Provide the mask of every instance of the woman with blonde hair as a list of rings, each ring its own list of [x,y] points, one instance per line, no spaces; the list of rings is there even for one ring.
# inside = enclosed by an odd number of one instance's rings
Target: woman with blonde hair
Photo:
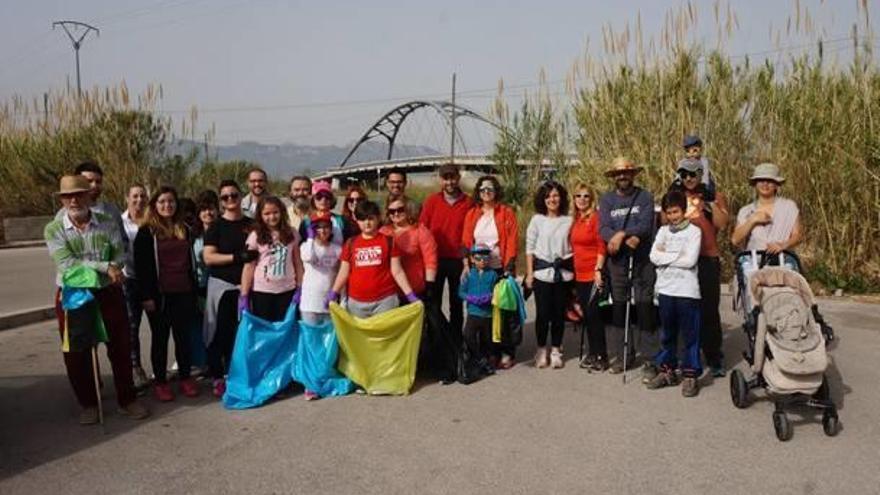
[[[401,253],[400,260],[413,292],[427,301],[431,301],[435,297],[440,297],[435,293],[434,286],[438,264],[437,257],[437,246],[432,233],[418,221],[419,205],[403,195],[389,200],[386,206],[386,224],[380,228],[380,233],[393,238],[395,244]]]
[[[162,186],[150,197],[144,223],[137,233],[134,243],[134,259],[141,297],[142,305],[147,314],[152,332],[151,347],[151,362],[155,379],[154,392],[159,401],[165,402],[175,400],[166,375],[169,334],[173,336],[178,371],[180,392],[189,397],[198,396],[198,387],[191,377],[190,332],[196,317],[196,288],[194,258],[189,233],[183,222],[176,190],[169,186]]]
[[[572,189],[574,201],[573,221],[570,233],[570,241],[573,253],[575,274],[575,288],[578,302],[582,310],[586,325],[588,351],[581,360],[580,367],[595,372],[601,372],[607,369],[607,352],[604,326],[599,313],[597,292],[603,286],[602,271],[606,253],[605,243],[599,234],[599,216],[596,209],[597,199],[596,190],[585,182],[577,182]]]

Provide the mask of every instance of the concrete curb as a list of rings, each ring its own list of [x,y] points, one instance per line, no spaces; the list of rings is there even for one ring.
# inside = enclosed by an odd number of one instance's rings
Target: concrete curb
[[[43,306],[19,311],[11,313],[0,314],[0,331],[19,327],[55,318],[55,308],[52,306]]]
[[[31,241],[16,241],[8,243],[0,243],[0,249],[30,248],[31,247],[42,247],[46,245],[45,240],[35,240]]]

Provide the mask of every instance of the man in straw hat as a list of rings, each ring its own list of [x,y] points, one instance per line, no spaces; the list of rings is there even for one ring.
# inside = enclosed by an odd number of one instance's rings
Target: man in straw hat
[[[130,344],[128,322],[121,285],[124,279],[122,268],[124,244],[115,220],[108,215],[91,209],[92,201],[89,181],[81,175],[62,176],[57,194],[63,205],[60,215],[45,227],[44,235],[49,251],[57,270],[56,313],[63,339],[65,330],[65,313],[61,305],[61,288],[65,272],[73,268],[83,267],[96,271],[98,287],[91,290],[98,305],[108,338],[107,347],[112,366],[117,399],[121,413],[134,419],[144,419],[150,412],[136,400],[130,361]],[[79,403],[83,409],[80,418],[80,424],[93,424],[99,421],[95,371],[90,350],[70,348],[63,356],[70,382]]]
[[[599,201],[600,223],[600,234],[607,244],[612,292],[614,321],[613,326],[618,337],[611,339],[610,351],[618,355],[609,358],[611,374],[625,372],[621,344],[623,340],[621,333],[625,324],[625,317],[630,298],[630,288],[634,296],[636,312],[639,324],[639,351],[646,360],[643,369],[644,378],[651,379],[657,373],[650,358],[659,350],[655,321],[655,313],[653,305],[653,288],[655,281],[655,270],[649,259],[654,230],[654,202],[651,193],[636,186],[634,180],[643,169],[628,158],[619,157],[614,160],[610,169],[605,172],[605,176],[614,179],[615,189],[604,194]],[[632,267],[630,280],[630,262]]]
[[[776,254],[784,250],[791,250],[802,241],[802,228],[797,204],[792,200],[778,196],[779,189],[786,179],[780,175],[779,167],[772,163],[761,163],[755,167],[754,172],[749,180],[756,192],[756,200],[740,209],[737,215],[736,227],[730,241],[737,247],[747,250],[765,251],[769,254]]]

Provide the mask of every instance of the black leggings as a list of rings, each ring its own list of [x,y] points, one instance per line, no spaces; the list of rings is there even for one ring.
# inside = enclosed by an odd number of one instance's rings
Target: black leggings
[[[598,296],[590,298],[594,286],[594,282],[576,282],[576,289],[578,301],[584,313],[584,317],[588,344],[588,351],[590,355],[607,357],[607,350],[604,323],[600,315],[599,300]]]
[[[191,366],[190,334],[196,315],[196,303],[195,294],[191,292],[162,294],[155,302],[157,311],[147,312],[151,330],[151,361],[153,372],[158,383],[164,383],[168,380],[166,376],[169,334],[173,337],[179,377],[183,379],[189,377]]]
[[[536,303],[537,312],[535,326],[536,330],[537,344],[540,348],[546,346],[549,331],[551,338],[551,346],[556,347],[561,347],[564,335],[565,312],[571,293],[571,282],[550,283],[534,280],[533,287]]]
[[[252,314],[260,318],[273,322],[282,321],[285,317],[295,291],[291,290],[283,293],[277,293],[251,292],[250,299]]]
[[[708,257],[700,256],[698,262],[698,275],[701,295],[702,323],[700,338],[703,353],[708,365],[712,367],[721,366],[723,362],[722,343],[722,332],[719,308],[720,300],[720,261],[718,257]]]
[[[239,290],[227,290],[222,296],[218,304],[216,327],[215,335],[207,350],[208,364],[211,377],[215,379],[222,378],[227,372],[231,358],[238,326],[238,304]]]

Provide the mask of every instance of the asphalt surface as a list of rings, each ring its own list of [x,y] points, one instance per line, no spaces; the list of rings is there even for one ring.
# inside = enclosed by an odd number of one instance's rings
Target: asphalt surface
[[[0,315],[52,304],[55,271],[54,266],[45,247],[20,248],[0,249]]]
[[[577,334],[567,330],[567,367],[562,370],[538,370],[532,366],[533,332],[527,331],[518,366],[468,386],[444,386],[422,379],[408,397],[370,397],[357,395],[306,403],[299,394],[247,411],[228,411],[209,396],[206,382],[201,397],[162,404],[146,399],[155,414],[143,422],[131,421],[116,414],[110,377],[105,375],[105,406],[108,412],[106,427],[77,425],[78,410],[64,374],[56,328],[49,322],[0,333],[0,494],[65,493],[169,493],[654,493],[658,494],[749,493],[800,494],[843,493],[859,494],[880,492],[880,421],[880,389],[877,385],[877,357],[880,353],[880,306],[835,300],[822,302],[823,310],[840,337],[829,374],[844,430],[834,439],[824,436],[817,415],[792,413],[795,438],[784,444],[775,439],[771,422],[772,403],[759,398],[745,411],[732,407],[727,380],[704,377],[700,396],[684,400],[677,388],[647,391],[636,378],[622,386],[619,375],[591,375],[576,367]],[[744,345],[737,318],[725,311],[725,353],[734,364]]]

